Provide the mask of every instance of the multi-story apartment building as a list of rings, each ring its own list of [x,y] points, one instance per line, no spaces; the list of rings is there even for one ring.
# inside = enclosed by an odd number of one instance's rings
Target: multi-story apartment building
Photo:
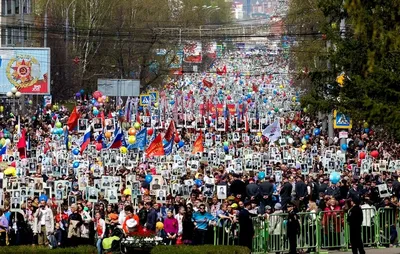
[[[34,1],[36,0],[0,0],[0,9],[1,13],[0,18],[0,25],[1,29],[0,40],[0,47],[24,47],[41,46],[36,44],[33,34],[33,30],[35,18],[33,9]]]

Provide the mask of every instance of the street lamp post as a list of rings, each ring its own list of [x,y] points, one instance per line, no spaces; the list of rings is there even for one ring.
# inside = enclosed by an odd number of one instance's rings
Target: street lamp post
[[[12,91],[7,92],[6,95],[9,99],[12,99],[12,109],[13,113],[15,112],[15,108],[16,100],[20,100],[19,99],[21,96],[22,95],[21,92],[18,91],[17,88],[14,87],[10,90]],[[18,113],[19,110],[18,109],[16,113]]]

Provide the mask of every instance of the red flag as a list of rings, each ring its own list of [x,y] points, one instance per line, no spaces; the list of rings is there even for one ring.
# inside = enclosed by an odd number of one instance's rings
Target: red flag
[[[199,152],[204,152],[203,139],[202,133],[201,131],[199,136],[194,143],[192,154],[195,154]]]
[[[164,136],[164,139],[168,141],[169,142],[174,136],[174,132],[175,134],[176,130],[174,119],[173,121],[172,119],[167,130]]]
[[[165,155],[164,151],[164,147],[163,146],[161,134],[158,134],[158,135],[152,142],[146,150],[146,156],[147,158],[153,156],[161,156]]]
[[[217,75],[223,75],[223,71],[221,71],[218,67],[216,70]]]
[[[22,129],[21,134],[21,136],[17,144],[17,148],[19,152],[21,160],[22,158],[23,160],[26,156],[26,130],[24,129]]]
[[[225,64],[222,70],[222,73],[225,74],[227,74],[227,69]]]
[[[209,88],[211,88],[213,85],[214,84],[210,82],[205,79],[202,80],[204,81],[202,81],[204,85],[205,86]]]
[[[67,122],[67,125],[70,131],[71,131],[77,126],[78,120],[80,116],[80,115],[77,111],[76,106],[75,106]]]

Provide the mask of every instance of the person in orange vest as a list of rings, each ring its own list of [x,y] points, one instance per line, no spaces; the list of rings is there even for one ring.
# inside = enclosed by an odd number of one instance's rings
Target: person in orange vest
[[[129,205],[127,206],[126,206],[124,210],[126,215],[125,219],[122,226],[123,226],[123,230],[125,234],[125,235],[130,236],[135,232],[140,232],[142,231],[141,226],[139,222],[139,217],[135,214],[133,212],[133,207]]]

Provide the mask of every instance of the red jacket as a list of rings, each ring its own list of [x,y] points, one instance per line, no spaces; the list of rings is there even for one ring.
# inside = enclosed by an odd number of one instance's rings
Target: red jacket
[[[323,214],[322,224],[324,228],[324,232],[326,233],[331,232],[331,231],[333,227],[334,232],[338,233],[342,231],[342,225],[344,221],[344,214],[340,207],[341,206],[335,206],[333,209],[329,206],[324,209]]]

